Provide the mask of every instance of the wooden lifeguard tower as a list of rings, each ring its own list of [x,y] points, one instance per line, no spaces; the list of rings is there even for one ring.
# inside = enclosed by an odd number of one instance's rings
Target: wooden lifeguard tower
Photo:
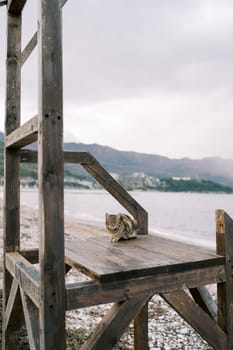
[[[0,5],[7,5],[7,78],[6,101],[5,139],[4,216],[4,267],[3,350],[16,350],[18,346],[18,335],[23,323],[26,327],[31,350],[65,350],[65,311],[105,303],[114,303],[110,309],[86,343],[82,345],[81,350],[106,350],[111,349],[126,329],[130,322],[134,321],[134,350],[148,350],[148,302],[154,294],[159,294],[216,350],[233,350],[233,222],[225,212],[217,210],[217,253],[182,243],[147,234],[147,213],[101,166],[90,154],[77,152],[63,152],[62,65],[61,10],[66,0],[39,0],[38,30],[25,48],[21,50],[21,16],[26,0],[1,0]],[[137,220],[140,234],[137,239],[112,244],[107,236],[64,242],[63,173],[64,162],[79,163],[98,180],[127,210]],[[22,251],[20,247],[20,162],[38,162],[39,194],[39,249]],[[21,69],[37,43],[39,47],[39,107],[38,114],[22,126],[20,120],[20,84]],[[91,278],[89,282],[65,283],[65,273],[71,268],[76,268]],[[211,306],[209,296],[203,286],[217,282],[217,315]],[[21,148],[37,140],[38,151]]]

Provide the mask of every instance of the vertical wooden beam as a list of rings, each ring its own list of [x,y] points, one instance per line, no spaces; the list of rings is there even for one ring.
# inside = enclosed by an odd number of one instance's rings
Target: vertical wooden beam
[[[143,307],[137,316],[134,321],[134,349],[137,350],[147,350],[149,349],[148,336],[148,301]]]
[[[41,288],[40,329],[40,349],[48,349],[64,350],[65,346],[65,297],[64,274],[64,219],[63,170],[63,107],[62,84],[62,45],[61,12],[59,0],[39,0],[39,30],[38,34],[39,54],[39,130],[38,137],[39,205],[40,219],[39,223],[40,235],[39,260],[40,264]]]
[[[233,349],[233,220],[222,210],[216,210],[216,230],[217,252],[218,254],[225,255],[226,273],[226,283],[222,284],[218,284],[217,288],[218,308],[219,309],[218,316],[218,321],[221,328],[225,330],[227,334],[227,350]]]
[[[7,327],[4,326],[5,318],[5,310],[11,287],[12,279],[8,271],[6,270],[5,257],[6,252],[15,251],[19,251],[20,223],[20,209],[19,174],[20,156],[18,151],[5,149],[4,172],[4,267],[3,290],[3,349],[18,349],[18,330],[20,326],[16,317],[11,318]],[[15,15],[8,13],[7,20],[7,52],[6,69],[7,73],[6,78],[6,107],[5,130],[5,135],[7,135],[20,126],[20,104],[21,70],[20,58],[21,56],[21,14]],[[16,312],[21,308],[16,302],[15,308]]]
[[[226,283],[218,283],[217,286],[217,304],[218,308],[217,313],[217,317],[219,326],[225,331],[226,331]],[[225,237],[224,216],[224,212],[221,210],[217,210],[216,213],[216,253],[220,255],[225,255]]]

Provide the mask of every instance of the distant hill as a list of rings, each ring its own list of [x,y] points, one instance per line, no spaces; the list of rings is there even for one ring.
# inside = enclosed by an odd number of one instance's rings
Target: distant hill
[[[221,184],[233,187],[233,159],[225,159],[217,157],[211,157],[195,160],[189,158],[173,159],[158,155],[138,153],[137,152],[121,151],[105,146],[101,146],[96,144],[66,143],[64,146],[65,150],[77,150],[90,152],[109,172],[118,174],[124,176],[128,176],[134,173],[142,172],[148,175],[157,178],[186,177],[190,177],[197,180],[205,179],[217,182]]]
[[[90,152],[107,170],[118,178],[125,179],[145,175],[149,178],[158,179],[177,177],[183,178],[188,177],[198,181],[201,180],[206,180],[215,182],[225,186],[233,187],[233,159],[227,159],[216,157],[211,157],[195,160],[189,158],[175,159],[153,154],[147,154],[125,151],[120,151],[107,146],[103,146],[96,144],[70,143],[64,143],[64,150],[83,151]],[[86,175],[86,173],[79,165],[67,165],[66,170],[70,176]],[[0,131],[0,144],[3,140],[3,133]],[[0,169],[2,169],[2,156],[0,159]]]

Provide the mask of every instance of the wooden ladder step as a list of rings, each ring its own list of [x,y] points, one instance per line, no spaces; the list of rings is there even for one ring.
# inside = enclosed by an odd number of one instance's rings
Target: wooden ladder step
[[[17,149],[23,147],[32,143],[36,141],[37,140],[38,128],[38,118],[39,117],[35,116],[21,126],[5,137],[5,147],[8,148]]]

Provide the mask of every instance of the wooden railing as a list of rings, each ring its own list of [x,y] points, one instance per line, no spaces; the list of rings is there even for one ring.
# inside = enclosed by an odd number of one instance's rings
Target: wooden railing
[[[138,234],[148,234],[148,214],[144,208],[112,177],[101,165],[90,153],[86,152],[68,151],[64,151],[64,163],[71,163],[80,164],[88,173],[94,177],[96,181],[100,184],[136,219],[138,226]],[[37,151],[23,149],[25,150],[21,150],[21,162],[36,163],[37,161]]]

